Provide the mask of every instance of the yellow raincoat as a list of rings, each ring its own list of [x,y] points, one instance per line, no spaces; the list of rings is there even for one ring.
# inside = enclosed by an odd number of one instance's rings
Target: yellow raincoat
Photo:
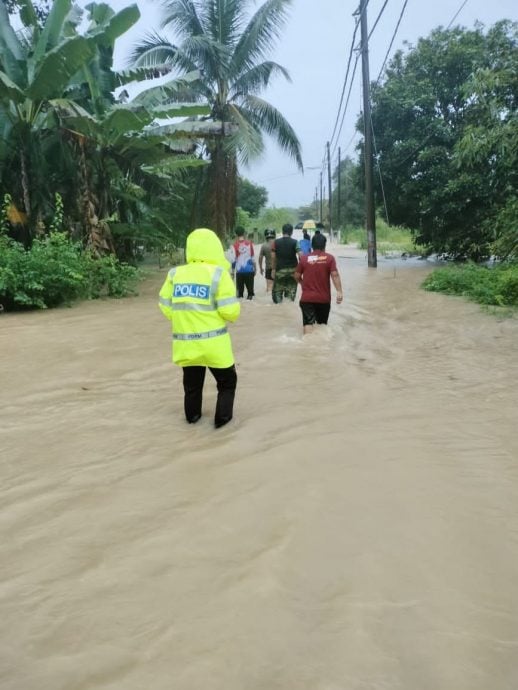
[[[240,313],[240,305],[236,295],[235,286],[229,273],[230,264],[225,258],[222,244],[216,234],[208,229],[196,229],[188,235],[186,247],[186,265],[179,266],[170,270],[159,294],[159,306],[163,314],[172,322],[173,340],[173,362],[180,366],[205,366],[217,368],[228,368],[234,364],[234,360],[231,342],[226,323],[236,321]]]

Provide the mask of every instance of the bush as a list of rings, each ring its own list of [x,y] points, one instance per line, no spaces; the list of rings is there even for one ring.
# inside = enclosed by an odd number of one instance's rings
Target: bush
[[[393,226],[389,225],[382,219],[378,218],[376,221],[376,240],[378,253],[382,255],[393,252],[398,252],[417,255],[423,255],[427,253],[425,247],[416,248],[412,234],[409,229],[398,226]],[[367,236],[365,228],[353,228],[349,227],[342,231],[341,241],[345,243],[357,243],[359,249],[367,250]]]
[[[518,196],[508,200],[505,206],[498,213],[492,227],[496,239],[492,246],[492,250],[497,257],[503,260],[518,260]]]
[[[502,306],[518,306],[518,263],[504,264],[493,267],[478,266],[474,264],[437,269],[426,278],[423,284],[424,289],[431,291],[464,296],[480,304]]]
[[[41,308],[54,307],[63,303],[67,304],[76,299],[93,299],[104,295],[118,297],[133,294],[140,272],[133,267],[120,263],[113,255],[97,258],[87,251],[82,251],[80,245],[71,242],[66,234],[55,232],[44,238],[35,240],[30,250],[25,250],[22,245],[4,236],[0,238],[0,301],[8,308]]]

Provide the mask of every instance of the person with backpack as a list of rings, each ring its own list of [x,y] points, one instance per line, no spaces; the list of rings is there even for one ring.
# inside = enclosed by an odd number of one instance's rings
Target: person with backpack
[[[247,291],[247,299],[252,300],[254,296],[254,279],[256,271],[256,267],[254,253],[254,246],[252,242],[246,238],[245,228],[239,227],[236,230],[237,239],[233,246],[235,261],[235,271],[237,294],[238,298],[243,298],[245,286]]]
[[[272,273],[272,246],[275,239],[275,230],[271,229],[265,229],[264,234],[265,240],[261,247],[259,255],[259,268],[261,275],[265,274],[266,284],[266,292],[267,294],[271,292],[273,284]],[[263,270],[263,260],[265,265]]]

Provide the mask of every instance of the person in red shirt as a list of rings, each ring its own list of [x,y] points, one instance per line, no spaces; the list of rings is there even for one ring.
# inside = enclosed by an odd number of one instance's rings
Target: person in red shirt
[[[339,305],[343,300],[343,294],[340,276],[337,270],[335,258],[331,254],[325,253],[326,239],[324,235],[317,233],[312,237],[312,251],[309,255],[301,257],[294,275],[296,281],[302,284],[302,292],[300,306],[302,313],[304,334],[311,333],[315,324],[327,324],[331,305],[331,297],[330,282],[332,281],[337,293],[336,301]]]

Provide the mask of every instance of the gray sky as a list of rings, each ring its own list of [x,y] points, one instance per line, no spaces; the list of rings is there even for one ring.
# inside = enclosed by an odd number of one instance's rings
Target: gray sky
[[[280,78],[264,93],[265,98],[279,109],[294,128],[301,142],[305,173],[299,174],[294,163],[270,141],[261,160],[253,163],[241,172],[252,181],[265,186],[269,193],[269,204],[279,206],[298,206],[310,202],[313,198],[324,154],[325,143],[331,136],[336,117],[354,25],[353,13],[359,0],[293,0],[293,5],[283,38],[272,51],[271,57],[289,70],[292,80],[291,84]],[[409,0],[391,54],[406,41],[413,43],[439,25],[447,26],[464,0]],[[476,19],[488,26],[503,18],[518,20],[518,0],[468,0],[454,23],[471,28]],[[371,80],[377,77],[403,5],[403,0],[390,0],[371,40],[370,47]],[[116,61],[120,64],[137,38],[150,29],[158,28],[160,13],[158,4],[149,0],[137,0],[143,18],[117,45]],[[360,62],[339,143],[344,152],[354,133],[354,123],[361,107]],[[370,28],[383,5],[383,0],[369,0],[368,19]],[[116,10],[131,4],[130,0],[108,0]],[[354,140],[346,152],[354,156]]]

